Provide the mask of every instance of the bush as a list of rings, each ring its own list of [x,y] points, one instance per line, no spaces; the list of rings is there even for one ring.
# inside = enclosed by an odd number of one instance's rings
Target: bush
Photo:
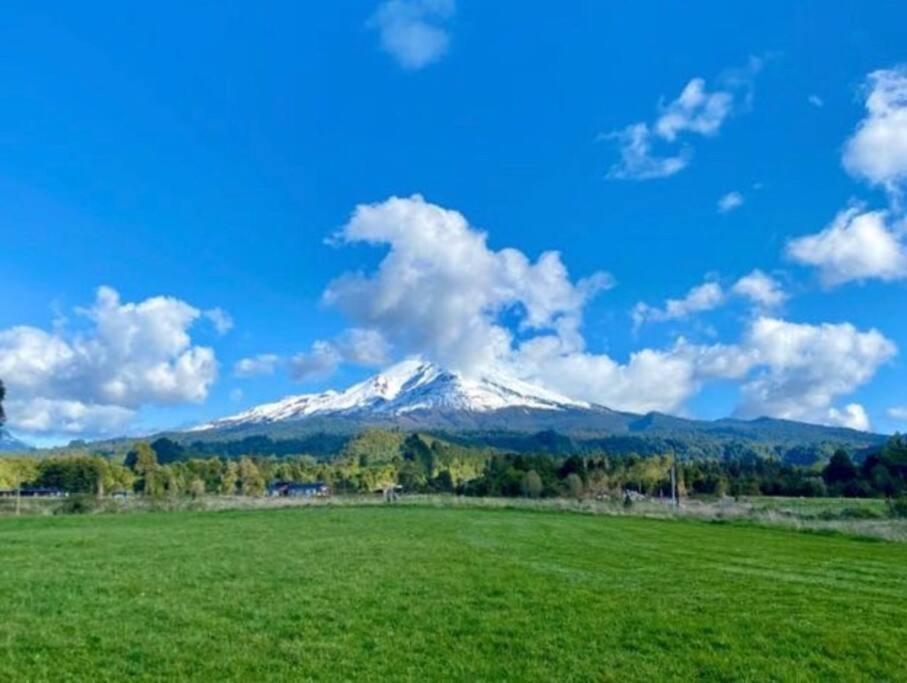
[[[54,514],[84,514],[93,512],[97,506],[97,502],[94,496],[81,494],[72,495],[64,499],[62,503],[55,509]]]
[[[889,501],[889,511],[891,516],[897,518],[907,518],[907,494],[903,494],[897,498]]]

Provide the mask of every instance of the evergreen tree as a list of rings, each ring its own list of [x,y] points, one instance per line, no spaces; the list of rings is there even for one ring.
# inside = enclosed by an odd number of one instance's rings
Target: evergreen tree
[[[823,479],[830,485],[841,484],[845,484],[857,478],[859,472],[847,453],[839,448],[832,456],[828,464],[823,471]]]

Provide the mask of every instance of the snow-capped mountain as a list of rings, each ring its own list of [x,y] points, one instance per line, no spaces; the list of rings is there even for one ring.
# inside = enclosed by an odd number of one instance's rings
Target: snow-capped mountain
[[[343,391],[330,390],[322,393],[291,396],[277,402],[261,405],[238,414],[196,426],[191,431],[210,430],[297,420],[319,416],[365,417],[390,419],[428,413],[435,414],[485,414],[510,409],[523,409],[537,411],[567,411],[593,409],[590,404],[572,399],[499,372],[484,372],[472,378],[416,358],[399,363],[378,374]]]

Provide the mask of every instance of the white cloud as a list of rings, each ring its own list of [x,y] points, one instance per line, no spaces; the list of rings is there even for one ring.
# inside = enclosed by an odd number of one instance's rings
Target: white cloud
[[[618,141],[621,160],[610,169],[607,177],[613,179],[623,179],[644,180],[668,177],[684,169],[689,163],[691,156],[689,149],[685,148],[673,156],[656,157],[652,153],[652,136],[646,123],[637,123],[603,137],[607,139],[614,139]]]
[[[643,349],[631,354],[627,363],[620,363],[605,354],[596,354],[564,347],[554,335],[547,335],[524,342],[507,362],[517,374],[528,381],[537,383],[578,399],[586,400],[616,409],[643,413],[651,411],[677,411],[700,387],[694,364],[674,352]]]
[[[578,329],[583,305],[594,293],[611,285],[611,277],[601,272],[573,284],[557,252],[545,252],[534,262],[515,249],[489,250],[485,234],[471,227],[461,213],[433,205],[417,195],[407,198],[392,198],[377,204],[358,206],[349,222],[335,236],[337,242],[389,245],[390,249],[374,274],[349,273],[331,282],[324,296],[325,302],[342,310],[359,328],[377,330],[398,353],[424,353],[445,364],[462,369],[489,362],[508,354],[514,341],[511,331],[497,319],[506,311],[516,317],[524,334],[553,329],[565,340],[581,344]]]
[[[389,346],[383,335],[375,329],[352,328],[342,333],[333,343],[344,361],[359,365],[375,367],[381,366],[388,362],[390,351]]]
[[[76,400],[54,399],[37,397],[26,400],[14,400],[9,402],[8,411],[11,425],[21,432],[36,434],[52,434],[70,435],[93,434],[99,435],[114,434],[128,426],[134,416],[134,410],[113,405],[102,405],[86,403]]]
[[[895,420],[907,422],[907,405],[903,406],[894,406],[888,409],[886,413],[888,417]]]
[[[332,340],[319,340],[314,342],[309,352],[297,354],[290,359],[290,375],[299,382],[328,378],[343,362],[368,367],[379,367],[387,363],[390,357],[390,349],[387,341],[381,333],[374,329],[352,328],[345,331]]]
[[[647,322],[659,322],[684,319],[696,314],[716,309],[728,302],[729,295],[745,298],[761,310],[767,310],[778,306],[786,300],[787,295],[779,281],[757,269],[742,277],[726,292],[718,282],[709,281],[694,287],[681,299],[667,299],[661,308],[651,306],[643,302],[638,302],[630,313],[636,328]]]
[[[11,426],[22,431],[74,433],[78,429],[100,433],[121,427],[132,412],[145,404],[171,404],[204,399],[217,374],[217,363],[212,349],[193,345],[187,329],[202,315],[199,310],[178,299],[160,296],[137,303],[122,303],[116,291],[108,287],[100,287],[94,304],[86,309],[76,309],[84,328],[70,333],[62,326],[48,332],[35,327],[21,326],[0,330],[0,375],[8,386],[10,401],[9,417]]]
[[[327,378],[344,362],[367,367],[378,367],[388,363],[390,356],[389,345],[381,333],[374,329],[352,328],[346,330],[331,340],[316,340],[309,351],[296,354],[287,360],[286,365],[291,376],[298,381],[308,381]],[[245,378],[273,374],[282,362],[280,355],[267,353],[241,359],[234,366],[234,377]]]
[[[272,375],[275,371],[280,359],[278,355],[265,353],[266,354],[259,354],[253,357],[242,358],[234,364],[233,373],[236,377],[243,378],[247,378],[264,375]]]
[[[849,403],[843,409],[830,408],[828,411],[828,424],[863,431],[869,431],[871,427],[869,418],[863,406],[857,403]]]
[[[794,261],[819,268],[821,281],[827,286],[833,286],[852,281],[859,281],[874,278],[888,281],[907,277],[907,252],[894,230],[887,225],[889,214],[883,211],[861,212],[860,207],[852,207],[839,213],[828,227],[818,233],[791,240],[787,245],[787,253]]]
[[[410,70],[417,70],[437,61],[447,53],[450,43],[450,34],[446,27],[455,12],[455,0],[386,0],[378,8],[368,24],[379,32],[381,47],[396,59],[403,68]]]
[[[309,352],[295,354],[289,361],[290,374],[295,380],[303,382],[324,379],[334,373],[343,359],[336,347],[332,343],[325,341],[316,341]]]
[[[879,70],[869,74],[866,85],[867,93],[866,103],[867,115],[858,125],[853,135],[844,146],[843,163],[848,172],[873,184],[882,186],[894,193],[900,194],[899,186],[907,180],[907,67],[899,66],[892,69]]]
[[[787,295],[780,283],[774,278],[757,269],[739,279],[733,286],[731,290],[733,294],[749,299],[752,303],[764,309],[774,308],[782,304],[787,299]]]
[[[706,383],[717,378],[739,382],[741,399],[735,413],[745,418],[768,416],[868,430],[869,418],[857,403],[838,409],[832,403],[866,383],[896,352],[896,346],[874,329],[863,333],[848,324],[805,325],[761,316],[751,321],[741,340],[735,344],[694,345],[682,339],[666,350],[643,349],[632,354],[625,365],[607,356],[561,349],[554,337],[537,338],[522,345],[512,358],[513,366],[522,377],[563,393],[621,410],[677,412]]]
[[[608,178],[642,180],[668,177],[682,171],[690,162],[693,152],[687,144],[680,144],[680,138],[695,135],[710,137],[716,135],[724,123],[735,111],[749,106],[752,98],[752,81],[762,66],[762,59],[751,57],[746,67],[726,72],[719,80],[720,89],[709,91],[703,78],[690,79],[675,101],[659,104],[659,114],[653,123],[636,122],[602,137],[617,141],[621,158],[608,172]],[[660,155],[654,149],[656,143],[673,147],[676,151]]]
[[[717,206],[719,213],[727,213],[741,206],[744,202],[743,195],[737,191],[731,191],[721,197],[717,202]]]
[[[413,197],[360,206],[335,238],[335,243],[361,242],[390,248],[375,271],[346,274],[331,283],[324,295],[327,304],[339,307],[356,327],[378,333],[394,356],[420,355],[468,373],[493,366],[562,393],[622,410],[678,412],[707,383],[717,379],[736,382],[741,390],[740,416],[770,415],[830,424],[862,425],[858,408],[836,403],[863,384],[897,351],[895,345],[875,330],[859,331],[851,325],[813,325],[794,323],[759,314],[748,319],[744,333],[735,344],[696,345],[681,339],[666,349],[637,349],[625,362],[588,350],[581,329],[583,308],[593,293],[611,283],[602,273],[573,283],[557,253],[543,254],[535,263],[514,249],[490,250],[484,234],[471,227],[461,214]],[[642,318],[678,318],[721,305],[731,295],[747,298],[763,310],[782,304],[786,296],[778,281],[757,270],[739,279],[729,291],[710,281],[658,309],[646,308]],[[300,357],[298,371],[303,377],[322,376],[344,361],[337,342],[320,342]]]
[[[715,309],[725,302],[725,293],[720,284],[713,282],[707,282],[692,288],[683,299],[668,299],[662,308],[653,307],[641,302],[634,307],[632,314],[634,325],[638,327],[646,322],[655,322],[680,319],[686,318],[693,314]]]
[[[739,414],[746,417],[764,415],[842,425],[846,419],[857,425],[860,413],[851,405],[841,411],[833,409],[832,401],[849,394],[872,378],[879,367],[893,357],[897,351],[896,345],[876,330],[861,332],[848,323],[815,325],[801,324],[770,318],[759,318],[753,323],[741,346],[755,352],[757,374],[742,386]]]
[[[218,334],[223,335],[230,331],[234,327],[234,322],[231,316],[225,311],[218,307],[204,311],[204,315],[212,324]]]
[[[807,99],[810,104],[817,108],[822,108],[824,105],[824,100],[816,94],[810,94]]]
[[[687,131],[706,136],[715,135],[732,110],[733,102],[733,94],[725,91],[708,92],[705,87],[705,82],[701,77],[690,80],[676,100],[663,107],[662,112],[654,126],[655,133],[667,141],[675,141],[678,134]]]

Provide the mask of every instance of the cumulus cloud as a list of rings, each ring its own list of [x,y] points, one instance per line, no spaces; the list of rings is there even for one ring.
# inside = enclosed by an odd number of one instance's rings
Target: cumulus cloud
[[[833,409],[832,402],[840,396],[846,396],[870,380],[879,367],[893,357],[897,351],[895,344],[873,328],[863,333],[848,323],[815,325],[801,324],[770,318],[760,318],[754,322],[743,342],[744,346],[754,351],[758,373],[742,386],[739,414],[748,417],[764,415],[834,424],[860,424],[862,410],[850,405],[843,410]],[[868,429],[868,419],[864,419],[861,429]]]
[[[380,367],[389,361],[390,348],[382,333],[372,329],[353,328],[345,331],[332,340],[319,340],[313,343],[310,351],[297,354],[291,358],[289,363],[291,376],[298,381],[309,381],[323,379],[331,375],[343,362],[368,367]]]
[[[21,432],[40,434],[79,435],[86,434],[111,434],[126,428],[134,417],[134,410],[113,405],[102,405],[86,403],[77,400],[55,399],[37,397],[24,400],[13,400],[9,402],[8,411],[11,425]]]
[[[857,403],[849,403],[841,409],[831,408],[828,411],[828,424],[863,431],[868,431],[871,427],[869,418],[863,406]]]
[[[889,226],[890,214],[884,211],[864,211],[859,207],[850,207],[837,215],[830,225],[820,232],[791,240],[787,245],[787,255],[796,262],[818,268],[823,284],[830,287],[853,281],[860,281],[873,278],[889,281],[907,277],[907,252],[893,227]]]
[[[233,373],[236,377],[243,378],[247,378],[265,375],[272,375],[275,371],[280,361],[280,357],[275,354],[264,353],[251,357],[242,358],[234,364]]]
[[[333,374],[343,359],[336,347],[328,341],[317,341],[312,344],[310,351],[296,354],[289,361],[290,374],[295,380],[303,382],[323,379]]]
[[[842,162],[848,172],[873,184],[884,187],[891,192],[900,194],[901,187],[907,179],[907,66],[899,66],[894,68],[875,71],[869,74],[866,85],[867,96],[865,103],[867,115],[857,126],[852,136],[845,145]]]
[[[724,303],[726,296],[722,286],[715,282],[707,282],[693,288],[681,299],[668,299],[662,308],[654,307],[641,302],[636,305],[631,314],[636,328],[646,322],[655,322],[682,319],[697,313],[715,309]]]
[[[343,363],[369,367],[378,367],[388,363],[390,356],[389,345],[381,333],[373,329],[351,328],[329,340],[316,340],[308,351],[298,353],[285,360],[276,354],[267,353],[241,359],[234,364],[233,375],[239,378],[249,378],[264,375],[273,375],[279,366],[285,365],[291,377],[301,382],[327,378]]]
[[[727,213],[741,206],[744,202],[743,195],[737,191],[731,191],[721,197],[717,203],[718,213]]]
[[[866,383],[896,352],[896,345],[875,330],[862,332],[848,324],[803,325],[765,316],[753,319],[741,339],[735,344],[695,345],[681,339],[665,350],[644,349],[633,353],[625,364],[617,362],[606,355],[564,350],[553,337],[539,338],[523,344],[513,357],[513,366],[522,377],[578,398],[624,410],[676,412],[711,379],[735,380],[740,386],[740,401],[735,414],[747,418],[770,416],[868,430],[869,418],[857,403],[837,408],[833,403]]]
[[[332,343],[344,361],[358,365],[375,367],[380,366],[388,362],[390,351],[389,346],[383,335],[376,330],[372,329],[353,328],[345,331],[335,339]]]
[[[382,49],[394,57],[403,68],[410,70],[417,70],[439,60],[447,53],[450,43],[450,36],[447,26],[455,11],[455,0],[387,0],[382,3],[369,21],[369,25],[378,31]]]
[[[610,276],[601,272],[573,283],[557,252],[545,252],[534,262],[517,249],[489,250],[484,233],[471,227],[462,214],[427,202],[419,195],[357,207],[350,221],[335,235],[335,243],[361,242],[390,247],[375,274],[349,273],[331,282],[324,295],[325,302],[340,309],[360,328],[377,330],[398,353],[424,353],[445,364],[462,369],[486,363],[508,354],[514,341],[512,331],[498,320],[507,311],[517,318],[523,334],[555,329],[563,339],[580,345],[579,327],[583,305],[595,293],[612,285]]]
[[[757,306],[766,309],[774,308],[784,303],[787,298],[787,294],[779,281],[758,269],[756,269],[747,275],[740,278],[732,287],[732,293],[747,299]]]
[[[762,311],[777,307],[785,301],[787,296],[780,282],[760,270],[756,269],[735,282],[729,290],[725,290],[719,282],[709,281],[690,289],[684,297],[679,299],[667,299],[662,307],[655,307],[642,302],[637,303],[630,314],[637,329],[644,323],[686,319],[696,314],[716,309],[728,302],[732,295],[746,299],[758,309]]]
[[[907,406],[894,406],[885,411],[888,417],[895,420],[907,422]]]
[[[776,280],[758,269],[740,278],[726,291],[715,281],[695,287],[682,299],[668,300],[662,308],[645,308],[643,318],[678,318],[720,305],[732,296],[745,298],[758,308],[737,343],[700,345],[680,339],[665,349],[638,349],[624,361],[588,350],[581,329],[583,307],[596,292],[611,285],[609,276],[599,273],[583,280],[572,281],[558,254],[549,251],[534,261],[514,249],[491,250],[483,233],[471,226],[463,215],[413,196],[358,207],[333,240],[335,244],[364,243],[389,248],[375,271],[348,273],[330,283],[324,295],[325,302],[342,310],[358,329],[374,331],[385,342],[387,355],[404,356],[418,354],[469,374],[493,367],[568,395],[621,410],[678,412],[708,381],[730,380],[739,384],[741,399],[737,411],[742,416],[768,415],[866,428],[854,403],[840,407],[837,402],[863,384],[896,352],[895,345],[875,330],[861,331],[850,325],[805,325],[770,317],[761,312],[782,304],[787,295]],[[336,342],[320,342],[298,358],[300,377],[322,376],[344,360]]]
[[[564,345],[554,335],[546,335],[524,342],[505,363],[520,377],[570,396],[616,409],[642,413],[653,411],[671,412],[680,409],[685,401],[699,389],[700,384],[695,365],[687,358],[671,350],[665,351],[643,349],[633,353],[626,363],[620,363],[606,354],[599,354],[573,349]]]
[[[719,89],[709,90],[704,79],[697,77],[688,82],[676,99],[659,105],[659,114],[652,124],[636,122],[602,137],[617,141],[621,160],[610,168],[608,177],[612,179],[646,180],[671,176],[684,169],[692,159],[692,149],[680,139],[694,135],[709,137],[716,135],[726,120],[737,110],[749,106],[752,96],[752,80],[762,67],[762,59],[751,57],[746,67],[726,72],[719,80]],[[663,153],[656,151],[656,144],[675,151]]]
[[[101,287],[92,306],[76,310],[82,327],[69,333],[64,325],[49,332],[35,327],[21,326],[0,330],[0,375],[7,385],[10,397],[9,416],[11,426],[22,431],[106,433],[122,427],[136,409],[145,404],[169,404],[204,400],[217,374],[217,362],[212,348],[193,345],[188,329],[203,313],[187,303],[171,297],[158,296],[136,303],[123,303],[113,288]]]

